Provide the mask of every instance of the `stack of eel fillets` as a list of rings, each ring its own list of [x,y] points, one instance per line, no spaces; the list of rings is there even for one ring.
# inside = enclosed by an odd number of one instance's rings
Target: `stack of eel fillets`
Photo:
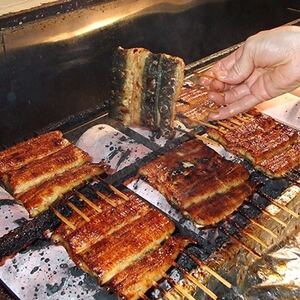
[[[179,209],[185,214],[189,216],[197,223],[201,225],[211,225],[217,223],[238,208],[253,192],[253,186],[248,182],[249,174],[242,165],[226,160],[199,140],[192,140],[184,143],[166,154],[159,157],[148,164],[140,168],[139,172],[150,184],[164,195],[169,202]]]
[[[255,110],[253,110],[248,113],[253,117],[250,120],[237,127],[220,131],[212,128],[207,129],[210,137],[216,140],[220,143],[227,149],[233,153],[246,158],[253,163],[254,167],[271,177],[281,177],[285,175],[291,170],[296,169],[300,166],[300,135],[296,130],[277,122],[272,118],[260,113]]]
[[[62,224],[53,235],[53,239],[64,246],[76,264],[85,271],[97,278],[100,284],[110,288],[124,299],[137,299],[152,287],[153,283],[163,278],[165,273],[170,267],[180,252],[192,241],[188,238],[171,236],[175,229],[174,223],[157,210],[151,207],[133,193],[126,191],[127,201],[114,194],[108,194],[100,200],[97,196],[93,201],[97,206],[97,210],[87,206],[81,211],[91,219],[87,222],[78,215],[73,215],[69,220],[76,228],[71,228],[66,224]]]
[[[222,120],[229,126],[220,130],[212,128],[208,128],[208,135],[221,144],[229,151],[235,154],[243,157],[251,161],[256,169],[261,171],[271,177],[281,177],[300,166],[300,136],[297,130],[291,128],[276,121],[271,117],[263,114],[252,108],[248,113],[248,118],[242,115],[238,116],[239,120],[244,119],[239,126],[234,125],[230,120]],[[185,86],[182,90],[179,99],[176,103],[176,114],[177,118],[190,128],[197,126],[202,121],[207,121],[209,114],[219,108],[214,102],[208,99],[207,94],[207,88],[195,83],[190,86]]]
[[[64,139],[62,133],[58,131],[54,131],[39,136],[26,141],[0,152],[0,172],[2,180],[7,188],[14,196],[18,200],[22,203],[29,212],[31,216],[35,216],[44,211],[55,201],[67,192],[94,176],[102,173],[104,169],[102,165],[92,164],[90,156],[82,150],[71,144],[68,140]]]

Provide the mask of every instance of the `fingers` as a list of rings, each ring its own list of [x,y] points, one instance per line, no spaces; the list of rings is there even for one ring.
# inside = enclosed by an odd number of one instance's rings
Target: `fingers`
[[[223,84],[235,85],[241,83],[249,77],[253,71],[255,66],[254,61],[253,47],[251,42],[247,42],[243,45],[233,53],[217,62],[210,70],[204,73],[204,75],[212,79],[203,79],[203,85],[208,86],[212,89],[216,88],[216,90],[225,90],[226,85]],[[223,86],[219,84],[222,82]]]
[[[213,113],[209,115],[209,120],[219,120],[231,117],[239,113],[244,112],[248,110],[259,103],[261,101],[254,96],[252,95],[247,95],[239,100],[225,107],[219,108],[217,113]]]
[[[286,64],[275,67],[275,68],[261,74],[255,81],[252,85],[250,89],[251,89],[251,93],[262,100],[268,100],[274,97],[276,97],[290,91],[294,90],[300,83],[299,74],[298,76],[299,71],[298,68],[291,64]]]
[[[293,95],[300,97],[300,87],[296,89],[291,92]]]
[[[230,104],[241,99],[243,97],[250,94],[250,90],[247,84],[242,84],[235,86],[228,90],[223,93],[211,92],[208,93],[208,98],[214,102],[219,105],[225,105]]]
[[[224,83],[220,81],[215,79],[215,78],[202,75],[199,79],[198,82],[200,85],[204,86],[209,90],[221,92],[224,91],[230,87]]]
[[[217,78],[228,84],[238,84],[246,80],[250,76],[253,71],[255,66],[254,63],[253,53],[252,52],[246,41],[246,43],[244,46],[233,53],[229,61],[221,61],[221,65],[223,62],[223,69],[227,70],[223,73],[222,77],[217,77]]]

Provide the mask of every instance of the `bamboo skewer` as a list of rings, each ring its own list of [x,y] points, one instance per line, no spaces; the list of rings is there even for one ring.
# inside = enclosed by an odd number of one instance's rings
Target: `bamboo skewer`
[[[261,240],[261,239],[250,233],[245,229],[242,229],[241,232],[242,232],[247,236],[258,243],[259,244],[265,248],[268,248],[267,244]]]
[[[243,115],[251,119],[255,118],[254,117],[254,116],[245,112],[244,114],[243,112]]]
[[[174,296],[167,292],[164,292],[163,298],[164,297],[168,300],[177,300]]]
[[[145,295],[141,293],[138,294],[138,295],[141,299],[146,300],[148,300],[148,297]]]
[[[220,110],[217,108],[212,108],[208,107],[207,109],[206,107],[206,110],[212,113],[216,113]]]
[[[219,130],[219,127],[209,123],[198,120],[197,122],[201,125],[205,126],[206,127],[214,129]]]
[[[243,248],[250,253],[256,257],[259,258],[261,257],[261,255],[251,248],[241,241],[239,239],[237,236],[237,234],[232,235],[225,230],[224,228],[220,228],[221,231],[230,239],[230,238],[234,240],[237,243]]]
[[[72,209],[79,215],[87,222],[90,222],[90,218],[85,214],[78,208],[73,204],[73,203],[69,202],[66,204]]]
[[[129,197],[118,189],[112,185],[105,182],[102,178],[98,177],[97,178],[106,186],[115,194],[127,201],[128,199],[129,201]],[[97,191],[99,190],[95,189],[93,190]]]
[[[237,115],[234,117],[243,123],[243,124],[248,122],[250,121],[246,120],[246,118],[242,118],[241,116]]]
[[[196,300],[193,296],[188,293],[185,289],[175,282],[174,281],[172,278],[165,273],[164,276],[175,290],[179,293],[185,297],[190,300]]]
[[[186,278],[193,283],[206,294],[213,299],[217,299],[217,295],[214,293],[209,289],[202,283],[188,272],[186,271],[181,267],[178,264],[174,263],[174,267],[180,270],[180,271],[185,277]]]
[[[271,230],[263,225],[259,223],[253,219],[250,218],[243,213],[240,214],[245,218],[252,224],[258,227],[271,235],[275,238],[279,237]]]
[[[283,205],[276,201],[268,195],[262,192],[259,192],[260,194],[273,204],[279,208],[283,210],[289,214],[293,216],[298,219],[299,217],[299,215],[295,212],[284,205]]]
[[[295,212],[287,207],[279,203],[274,200],[270,200],[271,203],[280,208],[291,215],[298,219],[299,217],[299,215]]]
[[[241,123],[233,118],[229,118],[231,119],[228,119],[228,121],[238,126],[240,126],[244,124],[242,123]]]
[[[114,185],[108,184],[109,188],[117,195],[122,198],[126,201],[129,200],[129,197],[125,194],[113,186]]]
[[[186,273],[186,278],[196,285],[199,288],[206,294],[211,298],[213,299],[217,299],[218,298],[216,294],[214,293],[198,280],[188,273]]]
[[[276,222],[282,226],[286,228],[287,226],[288,225],[277,217],[273,215],[267,211],[263,209],[261,209],[261,212],[272,219]]]
[[[164,289],[160,287],[156,281],[154,281],[153,280],[152,285],[156,288],[162,293],[163,297],[167,298],[167,300],[177,300],[173,295],[168,292],[170,291],[165,291]]]
[[[239,245],[250,253],[258,258],[261,258],[261,255],[256,252],[256,251],[252,249],[248,246],[242,242],[235,236],[233,234],[232,239],[236,241]]]
[[[153,281],[152,284],[152,286],[158,289],[163,295],[163,297],[167,298],[167,300],[178,300],[175,297],[160,287],[157,283],[158,282]]]
[[[207,137],[197,134],[193,135],[197,138],[196,139],[203,141],[203,142],[212,144],[218,146],[220,146],[217,142]]]
[[[106,195],[95,189],[94,188],[95,193],[102,199],[110,205],[114,207],[116,207],[116,204],[111,201]]]
[[[173,287],[174,289],[185,297],[190,300],[196,300],[193,296],[189,294],[186,290],[179,285],[178,284],[174,284]]]
[[[174,296],[166,291],[165,291],[161,289],[160,288],[161,292],[162,290],[163,296],[164,297],[168,300],[177,300]]]
[[[232,130],[234,130],[236,128],[229,125],[223,121],[218,121],[216,122],[227,129]]]
[[[263,230],[268,233],[275,238],[276,238],[279,236],[273,232],[273,231],[266,227],[254,220],[249,218],[250,222],[251,223]]]
[[[57,217],[64,223],[73,230],[76,230],[76,226],[74,226],[72,222],[71,222],[66,218],[59,212],[56,209],[52,208],[52,210]]]
[[[213,270],[208,266],[202,262],[195,256],[191,254],[188,254],[188,256],[192,258],[196,263],[199,266],[204,270],[206,271],[211,275],[221,282],[224,285],[229,288],[232,288],[232,284],[225,279],[223,277]]]
[[[88,205],[95,210],[100,213],[102,212],[102,209],[96,205],[86,197],[82,194],[78,192],[76,193],[78,197]]]

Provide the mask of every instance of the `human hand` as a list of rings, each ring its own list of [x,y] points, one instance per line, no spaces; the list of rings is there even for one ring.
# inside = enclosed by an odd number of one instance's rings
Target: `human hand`
[[[261,32],[247,39],[245,43],[237,50],[225,58],[216,63],[210,70],[204,73],[199,82],[209,88],[208,97],[217,104],[224,107],[219,108],[218,112],[211,114],[208,119],[212,120],[223,119],[248,110],[259,103],[291,91],[300,86],[300,27],[294,26],[284,26],[275,29]]]

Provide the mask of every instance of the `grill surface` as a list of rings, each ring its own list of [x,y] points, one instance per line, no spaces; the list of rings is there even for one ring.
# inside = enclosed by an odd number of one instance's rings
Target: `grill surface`
[[[170,214],[167,215],[176,223],[177,233],[193,237],[198,242],[197,246],[189,247],[189,253],[193,253],[197,257],[202,260],[206,259],[215,252],[226,242],[230,239],[230,236],[238,234],[248,225],[250,221],[261,213],[261,209],[267,207],[270,203],[267,198],[256,193],[251,200],[245,204],[227,220],[223,221],[216,226],[209,228],[201,229],[191,225],[189,221],[176,218]],[[106,178],[107,182],[113,184],[121,189],[125,188],[121,184],[128,179],[136,175],[138,168],[159,155],[161,155],[185,141],[193,138],[193,132],[182,135],[176,139],[166,143],[162,148],[154,141],[112,120],[105,116],[66,132],[65,136],[75,142],[83,132],[94,124],[109,124],[115,128],[123,132],[138,143],[143,144],[153,151],[137,162]],[[49,212],[22,226],[13,233],[26,238],[30,235],[33,243],[36,239],[40,238],[45,229],[52,229],[59,225],[60,222],[53,213]],[[258,191],[265,193],[271,197],[274,198],[281,194],[292,183],[286,179],[272,180],[258,172],[253,170],[249,164],[244,162],[246,166],[252,174],[251,180],[260,184]],[[184,253],[179,259],[179,266],[187,270],[193,269],[195,265]],[[67,197],[54,206],[67,218],[71,212],[64,203],[68,197]],[[11,239],[5,238],[5,243],[2,243],[2,250],[8,250],[14,246],[14,234]],[[205,132],[204,128],[200,127],[194,130],[201,133]],[[20,247],[24,246],[24,241],[20,240]],[[178,269],[171,272],[178,273]],[[154,297],[150,292],[149,297]],[[179,273],[179,278],[183,277]],[[138,182],[135,188],[138,188]]]

